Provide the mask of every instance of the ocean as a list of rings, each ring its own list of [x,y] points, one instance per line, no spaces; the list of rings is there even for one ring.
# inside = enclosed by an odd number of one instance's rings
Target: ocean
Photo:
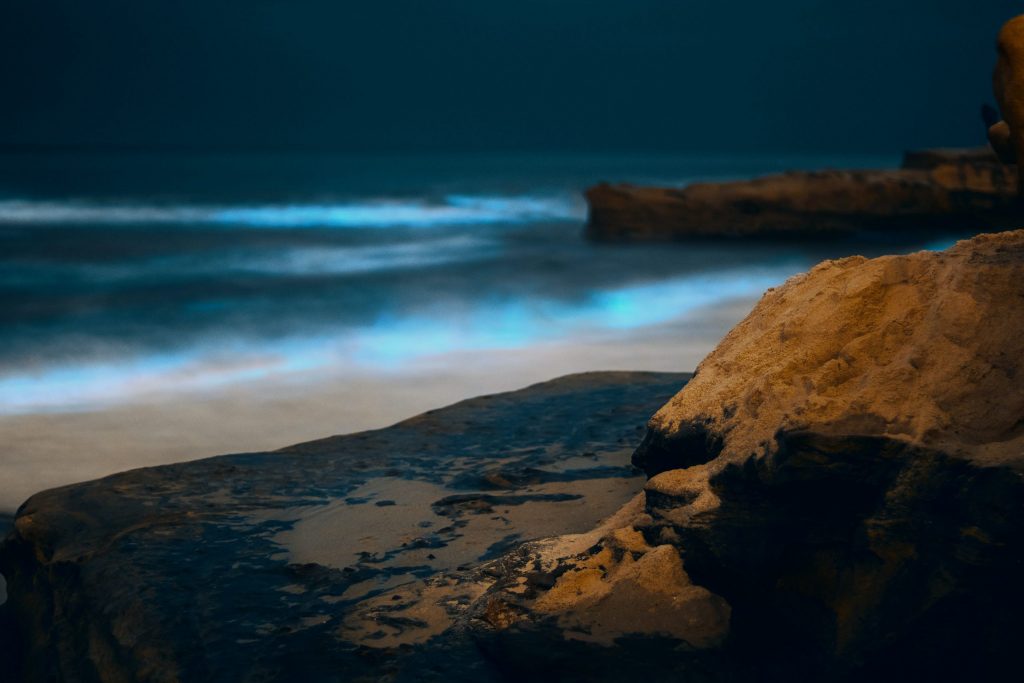
[[[570,372],[604,369],[689,371],[769,288],[823,259],[851,254],[850,243],[697,242],[666,245],[604,245],[585,241],[583,189],[601,180],[680,185],[700,180],[731,179],[794,168],[894,166],[898,158],[537,155],[366,157],[301,154],[110,154],[70,153],[0,155],[0,464],[0,511],[11,511],[32,492],[125,469],[234,451],[263,450],[336,433],[372,428],[469,396],[511,389]],[[946,246],[948,238],[909,244],[882,241],[855,245],[865,255]]]

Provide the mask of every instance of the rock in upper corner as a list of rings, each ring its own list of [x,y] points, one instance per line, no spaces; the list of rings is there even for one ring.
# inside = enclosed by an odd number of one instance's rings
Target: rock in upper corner
[[[1015,227],[1023,215],[1017,196],[1017,167],[1003,165],[988,148],[972,150],[930,150],[907,153],[901,169],[856,171],[834,170],[791,172],[742,181],[694,184],[684,188],[650,187],[604,183],[588,189],[585,194],[588,205],[587,237],[597,240],[620,241],[667,241],[699,237],[837,237],[884,231],[989,230]]]

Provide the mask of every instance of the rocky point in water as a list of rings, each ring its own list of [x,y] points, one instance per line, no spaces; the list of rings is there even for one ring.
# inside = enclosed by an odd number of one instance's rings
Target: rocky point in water
[[[942,252],[829,261],[769,292],[666,404],[683,376],[603,375],[572,377],[511,394],[471,401],[377,432],[329,439],[273,454],[242,455],[139,471],[39,494],[26,502],[0,555],[31,677],[76,680],[507,680],[784,681],[807,680],[1000,680],[1015,670],[1024,592],[1018,577],[1024,564],[1024,393],[1019,378],[1024,310],[1024,231],[978,236]],[[623,459],[639,441],[631,459],[649,475],[645,485],[631,478]],[[645,433],[636,429],[658,405]]]
[[[972,150],[930,150],[906,153],[901,169],[852,171],[847,170],[795,171],[748,180],[719,183],[699,183],[683,187],[645,187],[626,184],[601,184],[587,190],[588,216],[586,235],[591,239],[609,241],[667,241],[691,238],[740,237],[846,238],[883,233],[889,237],[904,233],[1016,228],[1023,214],[1017,195],[1018,175],[1015,165],[1003,165],[989,148]]]

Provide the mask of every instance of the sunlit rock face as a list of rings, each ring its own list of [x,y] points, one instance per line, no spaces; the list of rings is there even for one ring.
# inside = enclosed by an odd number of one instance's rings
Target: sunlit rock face
[[[1009,458],[1024,447],[1024,430],[1018,422],[1024,414],[1024,391],[1017,376],[1024,325],[1024,231],[979,236],[942,252],[926,252],[868,260],[858,256],[825,262],[767,292],[749,316],[734,328],[699,366],[695,378],[650,420],[652,444],[637,454],[646,469],[658,450],[653,442],[692,439],[696,431],[705,434],[701,453],[679,454],[686,460],[721,454],[707,469],[720,470],[727,462],[775,451],[774,432],[829,426],[830,430],[881,436],[986,461]],[[654,470],[671,467],[671,459]]]
[[[1024,600],[1018,574],[1024,563],[1024,394],[1019,375],[1024,329],[1024,230],[977,237],[946,250],[867,260],[858,256],[827,262],[771,291],[699,366],[694,379],[654,416],[633,462],[647,471],[645,539],[678,546],[691,581],[725,598],[732,608],[730,646],[760,660],[769,670],[836,676],[914,672],[995,674],[1010,661],[1011,643],[1024,635],[1019,616]]]

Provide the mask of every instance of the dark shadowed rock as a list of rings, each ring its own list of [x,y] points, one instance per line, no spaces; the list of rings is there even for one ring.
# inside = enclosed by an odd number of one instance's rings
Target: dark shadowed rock
[[[795,237],[838,238],[874,233],[932,233],[964,229],[987,230],[1017,227],[1024,215],[1017,197],[1017,167],[1003,165],[989,149],[977,150],[933,150],[907,153],[902,169],[888,170],[791,172],[744,181],[694,184],[683,188],[633,186],[626,184],[602,184],[586,190],[589,213],[586,235],[591,239],[617,241],[667,241],[691,238],[726,237]]]

